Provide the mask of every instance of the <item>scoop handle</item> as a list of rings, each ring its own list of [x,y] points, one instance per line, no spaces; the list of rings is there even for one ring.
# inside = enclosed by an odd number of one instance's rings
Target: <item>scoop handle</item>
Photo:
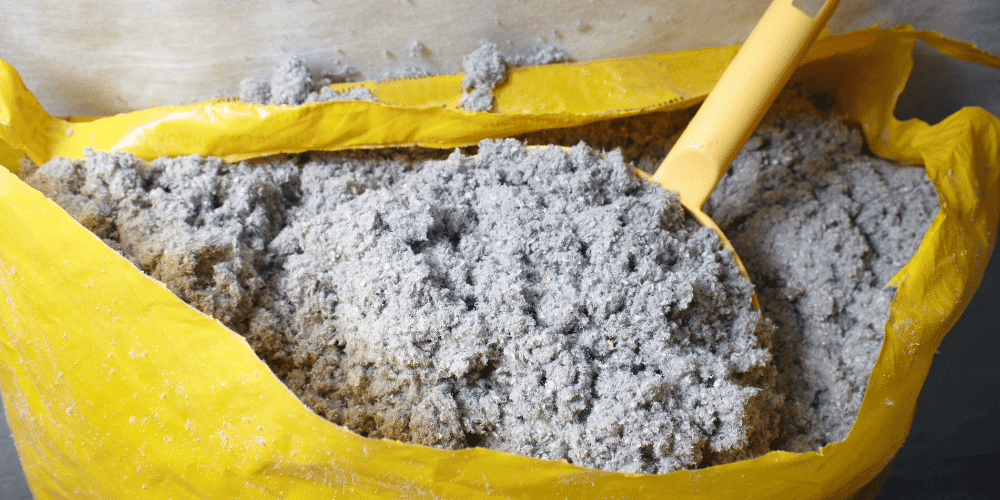
[[[685,206],[700,209],[745,142],[838,5],[838,0],[774,0],[737,53],[661,165],[653,175],[653,179],[666,188],[676,190]]]

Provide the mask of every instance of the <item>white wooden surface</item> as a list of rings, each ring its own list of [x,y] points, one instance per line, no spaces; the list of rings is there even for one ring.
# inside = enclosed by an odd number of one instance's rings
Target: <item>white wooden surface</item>
[[[246,76],[264,77],[278,61],[294,53],[318,70],[338,60],[358,68],[367,78],[379,78],[388,71],[405,65],[420,66],[434,72],[458,72],[461,58],[485,39],[513,51],[541,42],[557,44],[578,61],[742,42],[770,0],[588,0],[469,0],[260,0],[243,2],[195,0],[0,0],[0,57],[15,66],[46,108],[54,114],[104,115],[138,108],[184,103],[220,95],[235,95],[240,80]],[[870,25],[880,21],[914,23],[962,38],[996,37],[996,24],[984,24],[983,18],[998,18],[1000,0],[843,0],[829,26],[836,32]],[[424,55],[412,58],[410,46],[417,39],[428,48]]]

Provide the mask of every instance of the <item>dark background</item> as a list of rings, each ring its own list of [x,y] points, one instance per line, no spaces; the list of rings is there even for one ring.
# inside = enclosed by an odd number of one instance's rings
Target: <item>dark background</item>
[[[995,252],[976,296],[955,327],[945,338],[936,355],[918,402],[910,435],[895,460],[878,499],[937,499],[1000,498],[1000,252]],[[952,60],[918,41],[913,75],[899,102],[895,115],[901,119],[916,117],[934,124],[963,106],[981,106],[1000,117],[1000,71]],[[0,500],[31,499],[7,426],[5,415],[0,411]],[[980,42],[982,48],[1000,53],[1000,41],[995,33],[985,40],[963,39]],[[985,26],[994,25],[1000,33],[1000,24],[986,20]]]

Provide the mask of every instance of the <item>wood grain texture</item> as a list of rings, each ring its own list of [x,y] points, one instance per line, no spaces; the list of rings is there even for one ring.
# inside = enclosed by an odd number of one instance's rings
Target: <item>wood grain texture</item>
[[[609,0],[567,2],[548,0],[479,0],[460,2],[440,0],[263,0],[236,2],[189,0],[103,0],[61,1],[0,0],[0,57],[15,66],[45,107],[54,114],[100,115],[235,94],[240,80],[247,76],[265,77],[276,63],[292,54],[302,57],[310,66],[320,70],[338,61],[356,67],[366,78],[377,78],[401,66],[420,66],[432,72],[459,72],[461,58],[487,39],[512,52],[540,43],[556,44],[580,60],[738,43],[744,39],[771,0],[750,0],[741,2],[684,0],[635,0],[626,4]],[[907,22],[959,38],[986,38],[999,48],[996,0],[963,1],[959,0],[861,0],[843,3],[829,25],[835,33],[880,22]],[[419,39],[427,49],[422,56],[411,57],[410,44]]]

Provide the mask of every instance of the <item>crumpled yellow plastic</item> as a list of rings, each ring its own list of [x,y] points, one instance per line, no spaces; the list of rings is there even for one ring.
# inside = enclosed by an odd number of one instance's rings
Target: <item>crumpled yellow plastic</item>
[[[0,377],[8,419],[35,498],[665,498],[839,498],[852,494],[878,474],[902,445],[933,353],[976,291],[995,243],[1000,204],[1000,120],[979,108],[965,108],[933,127],[919,120],[897,121],[890,113],[912,67],[912,45],[918,38],[954,57],[1000,68],[1000,58],[937,34],[901,26],[893,29],[871,28],[818,40],[792,80],[833,98],[833,110],[860,123],[874,153],[902,162],[924,164],[940,195],[942,208],[914,257],[891,281],[897,287],[884,342],[858,418],[847,439],[810,453],[773,452],[758,458],[705,469],[658,475],[617,474],[479,449],[446,451],[359,437],[311,413],[274,377],[240,337],[180,301],[71,219],[62,209],[0,168],[0,324]],[[483,138],[693,105],[701,101],[736,50],[733,46],[576,64],[517,69],[498,93],[498,112],[478,114],[457,110],[460,75],[365,83],[382,103],[338,102],[292,107],[256,106],[225,100],[147,110],[98,119],[58,119],[48,116],[9,66],[0,61],[0,162],[13,172],[22,153],[41,163],[56,155],[80,157],[85,148],[126,150],[146,158],[195,153],[237,159],[279,152],[395,145],[460,146]]]

